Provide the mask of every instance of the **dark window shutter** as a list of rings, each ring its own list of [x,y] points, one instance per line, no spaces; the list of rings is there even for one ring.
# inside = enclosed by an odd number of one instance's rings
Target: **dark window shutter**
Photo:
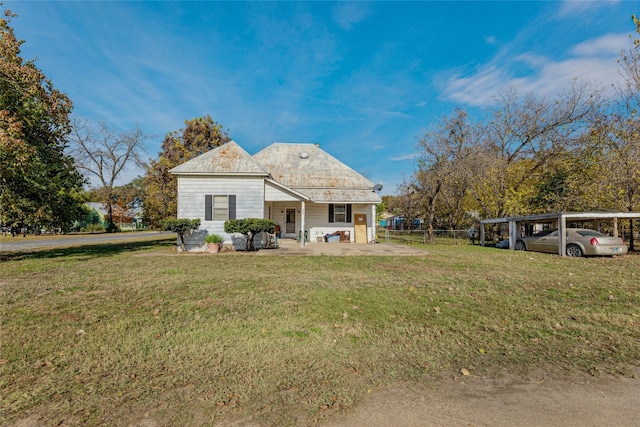
[[[229,195],[228,198],[229,211],[228,216],[229,219],[236,219],[236,195]]]
[[[207,221],[211,221],[212,219],[212,211],[213,199],[212,195],[205,195],[205,220]]]
[[[346,223],[348,223],[352,222],[352,206],[351,204],[347,204],[346,207]]]
[[[333,223],[334,221],[334,206],[333,204],[329,204],[328,215],[328,221],[329,223]]]

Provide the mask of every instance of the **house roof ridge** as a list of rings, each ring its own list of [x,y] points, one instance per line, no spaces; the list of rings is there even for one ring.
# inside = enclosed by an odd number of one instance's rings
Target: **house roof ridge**
[[[224,144],[216,147],[211,150],[196,157],[171,169],[170,173],[179,175],[182,174],[236,174],[259,175],[268,176],[269,172],[264,167],[236,142],[232,140]]]

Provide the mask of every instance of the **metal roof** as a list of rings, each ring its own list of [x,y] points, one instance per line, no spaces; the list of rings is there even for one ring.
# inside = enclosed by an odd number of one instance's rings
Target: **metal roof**
[[[301,200],[307,201],[311,199],[306,195],[296,191],[280,183],[269,178],[265,178],[265,182],[280,190],[292,195],[292,196]]]
[[[177,175],[226,175],[230,174],[267,176],[277,183],[289,189],[302,200],[306,199],[319,203],[380,203],[381,199],[377,193],[373,191],[374,183],[321,149],[316,144],[306,143],[275,143],[251,156],[235,142],[232,141],[173,168],[170,172]]]
[[[536,214],[510,217],[487,219],[479,221],[482,224],[505,223],[513,221],[518,222],[532,222],[558,219],[562,218],[569,219],[580,219],[584,220],[595,219],[610,219],[614,218],[623,219],[629,219],[640,218],[640,212],[558,212],[554,213]]]
[[[373,191],[374,183],[324,151],[315,144],[309,143],[274,143],[257,153],[253,156],[270,174],[273,179],[309,197],[312,201],[320,203],[345,202],[380,203],[381,199],[378,194]]]
[[[349,188],[372,189],[374,184],[370,181],[321,149],[317,145],[308,143],[274,143],[252,156],[257,161],[270,173],[273,179],[289,187],[296,188]]]
[[[381,202],[381,197],[371,189],[366,190],[352,189],[299,189],[299,191],[307,195],[313,202],[320,203],[372,203],[376,204]]]
[[[241,175],[249,175],[268,176],[268,172],[242,148],[235,141],[230,141],[180,165],[170,170],[170,173],[178,175],[226,175],[230,174]]]

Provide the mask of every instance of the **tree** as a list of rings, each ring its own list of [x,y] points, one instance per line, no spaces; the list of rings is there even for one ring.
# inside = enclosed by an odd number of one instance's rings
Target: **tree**
[[[604,179],[610,186],[610,195],[613,207],[620,210],[633,211],[640,205],[640,39],[635,38],[631,50],[621,52],[619,63],[623,81],[616,87],[617,97],[607,111],[592,127],[592,148],[602,154],[601,163],[606,164],[605,175],[600,175],[599,179]],[[634,249],[634,222],[630,219],[630,231],[629,235],[630,249]],[[636,26],[636,32],[640,34],[640,21],[634,14],[633,21]]]
[[[0,223],[12,226],[38,226],[46,225],[67,229],[82,212],[82,177],[76,170],[70,157],[65,154],[65,138],[69,131],[69,115],[73,106],[68,97],[54,88],[52,82],[35,66],[34,61],[24,61],[20,55],[20,46],[25,42],[17,40],[9,23],[16,15],[7,10],[0,22]]]
[[[448,212],[441,212],[451,219],[458,216],[470,181],[469,170],[469,163],[480,135],[479,128],[469,122],[466,111],[457,108],[452,115],[443,117],[437,124],[425,132],[419,141],[418,146],[419,155],[417,162],[417,170],[405,186],[407,193],[407,201],[413,201],[418,204],[426,219],[429,239],[433,240],[433,231],[437,215],[437,207],[440,199],[445,195],[447,199],[443,206],[447,208]]]
[[[108,128],[105,122],[100,121],[96,127],[90,124],[87,120],[75,119],[73,125],[73,130],[69,137],[71,149],[77,168],[83,172],[87,177],[97,178],[102,190],[104,205],[108,212],[107,219],[108,224],[107,231],[113,231],[117,229],[113,221],[113,205],[117,200],[115,192],[115,184],[120,175],[133,163],[142,167],[142,157],[144,141],[148,138],[137,126],[131,130],[117,133]]]
[[[489,111],[490,120],[487,124],[483,147],[480,157],[483,167],[476,176],[470,189],[484,215],[491,217],[532,213],[526,202],[532,198],[535,181],[556,158],[567,150],[578,137],[587,129],[590,122],[598,112],[601,105],[600,91],[584,82],[574,81],[569,88],[564,90],[553,99],[537,96],[533,93],[520,94],[517,89],[513,87],[499,93]]]
[[[192,219],[182,218],[176,219],[170,218],[164,220],[160,222],[161,227],[164,231],[168,231],[177,233],[180,239],[181,248],[184,252],[185,248],[184,237],[186,233],[198,229],[200,225],[200,219]]]
[[[140,208],[143,203],[143,188],[142,190],[143,181],[143,177],[137,177],[130,182],[122,186],[115,186],[113,189],[113,198],[117,201],[114,203],[126,209],[133,209]],[[97,188],[90,188],[86,193],[87,200],[91,202],[100,202],[106,199],[105,188],[101,187]]]
[[[175,216],[177,212],[177,178],[169,173],[171,169],[214,148],[230,141],[228,133],[222,129],[222,125],[215,123],[210,116],[185,121],[186,128],[166,134],[162,146],[162,150],[157,160],[152,160],[145,166],[146,172],[144,179],[144,221],[153,226],[158,224],[164,218]]]
[[[245,219],[233,219],[225,221],[224,230],[227,233],[239,233],[245,236],[246,244],[245,251],[255,251],[254,239],[257,234],[262,232],[273,233],[276,227],[276,225],[274,221],[267,219],[247,218]]]

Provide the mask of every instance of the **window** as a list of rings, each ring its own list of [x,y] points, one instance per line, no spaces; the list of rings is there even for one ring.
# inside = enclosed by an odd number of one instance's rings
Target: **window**
[[[236,215],[236,195],[205,195],[205,221],[225,221],[229,219],[235,219]]]
[[[352,220],[352,204],[329,204],[329,214],[328,223],[350,223]]]
[[[213,198],[213,221],[226,221],[228,218],[228,211],[229,203],[228,196],[224,195],[215,195]]]

